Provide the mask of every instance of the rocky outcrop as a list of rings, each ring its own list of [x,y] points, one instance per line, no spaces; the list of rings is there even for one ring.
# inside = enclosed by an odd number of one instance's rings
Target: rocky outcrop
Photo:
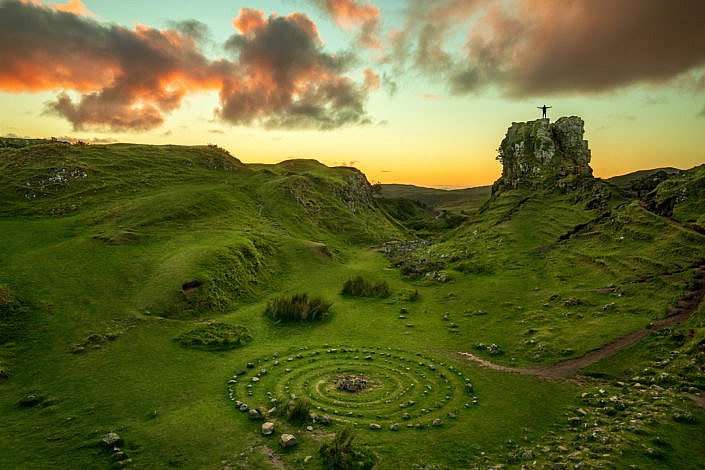
[[[541,188],[554,187],[564,191],[570,191],[580,187],[583,180],[592,180],[592,170],[589,164],[591,156],[587,141],[583,139],[584,131],[584,122],[579,116],[561,117],[553,125],[548,118],[526,122],[512,123],[500,145],[497,158],[503,165],[502,176],[493,184],[493,193],[506,189],[515,189],[521,187]]]

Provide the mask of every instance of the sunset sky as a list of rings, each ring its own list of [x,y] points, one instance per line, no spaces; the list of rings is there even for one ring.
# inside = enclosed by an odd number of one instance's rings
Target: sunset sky
[[[495,151],[511,122],[540,118],[539,105],[550,104],[549,118],[578,114],[584,119],[596,177],[662,166],[689,168],[705,161],[705,0],[203,0],[196,2],[153,0],[0,0],[0,136],[79,138],[91,142],[125,142],[196,145],[212,143],[225,148],[244,162],[276,162],[291,158],[314,158],[328,165],[354,165],[374,181],[441,187],[464,187],[491,184],[502,172]]]

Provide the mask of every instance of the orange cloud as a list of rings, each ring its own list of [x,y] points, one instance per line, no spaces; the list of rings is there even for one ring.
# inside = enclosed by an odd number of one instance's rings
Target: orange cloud
[[[243,8],[237,17],[233,19],[233,25],[241,34],[246,35],[252,32],[255,32],[262,29],[266,24],[266,20],[264,11],[251,9],[247,8]]]
[[[379,37],[381,26],[381,14],[379,8],[371,3],[367,0],[364,4],[355,0],[315,0],[315,3],[324,11],[331,15],[339,27],[348,30],[354,27],[360,28],[359,39],[364,46],[381,50],[382,46]]]
[[[381,80],[380,75],[368,68],[364,70],[364,85],[366,89],[373,90],[378,90],[381,86]]]
[[[325,52],[315,24],[303,14],[294,13],[286,17],[271,16],[266,19],[261,11],[243,9],[233,23],[241,34],[235,34],[225,43],[230,59],[209,60],[198,47],[203,33],[202,25],[190,22],[169,30],[158,30],[139,24],[132,30],[114,25],[105,25],[76,14],[32,3],[7,0],[0,3],[0,89],[12,93],[60,91],[55,101],[47,103],[45,111],[64,117],[78,130],[86,128],[109,129],[117,131],[154,129],[163,123],[166,115],[180,107],[184,98],[190,93],[206,90],[219,90],[220,104],[217,113],[222,119],[238,125],[261,124],[267,127],[301,127],[327,129],[367,121],[364,105],[368,88],[355,83],[346,76],[349,65],[345,58]],[[70,91],[81,93],[78,99],[71,97]]]
[[[40,0],[21,0],[22,3],[31,4],[39,6],[45,6],[54,10],[70,13],[83,16],[95,16],[82,2],[81,0],[69,0],[69,3],[65,4],[55,3],[49,3],[45,4]]]

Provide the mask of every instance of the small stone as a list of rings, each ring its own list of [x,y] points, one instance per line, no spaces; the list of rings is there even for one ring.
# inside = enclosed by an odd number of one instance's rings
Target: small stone
[[[261,417],[261,415],[259,411],[255,409],[250,409],[249,411],[249,415],[250,419],[255,420],[255,421],[260,419]]]
[[[410,417],[409,413],[404,413],[403,412],[402,417],[405,420],[409,420],[410,418]]]
[[[240,411],[243,412],[247,412],[249,410],[249,406],[245,403],[242,403],[239,408]]]
[[[392,423],[394,424],[390,425],[390,430],[393,431],[398,431],[400,426],[399,423]]]
[[[329,415],[325,414],[321,416],[320,415],[319,421],[321,425],[330,425],[331,423],[331,419]]]
[[[313,426],[310,426],[310,425],[306,427],[306,429],[308,432],[312,432],[314,430]]]
[[[251,362],[248,362],[246,365],[247,368],[250,369],[254,368],[255,366],[255,364]]]
[[[435,427],[439,427],[443,425],[443,421],[441,419],[437,418],[432,422],[432,425]]]
[[[377,430],[381,429],[381,425],[380,425],[376,423],[371,423],[369,426],[370,429],[373,430]]]
[[[284,448],[284,449],[293,447],[297,445],[297,441],[295,436],[291,434],[282,434],[279,439],[279,443],[280,447]]]
[[[121,437],[116,433],[110,432],[102,437],[101,442],[105,447],[110,448],[121,445],[122,441]]]
[[[262,424],[261,429],[262,434],[266,436],[272,435],[275,429],[275,424],[272,422],[266,422]]]

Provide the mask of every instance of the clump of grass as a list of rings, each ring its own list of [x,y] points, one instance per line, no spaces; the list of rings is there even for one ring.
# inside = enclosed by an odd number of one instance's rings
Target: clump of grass
[[[322,459],[323,469],[345,470],[352,469],[369,469],[373,468],[377,460],[373,453],[367,449],[353,445],[355,434],[350,426],[346,426],[340,433],[336,433],[335,437],[331,440],[323,443],[319,450],[319,454]]]
[[[354,297],[368,297],[385,298],[391,295],[390,287],[386,281],[379,281],[375,283],[368,281],[360,276],[348,280],[344,283],[341,294]]]
[[[16,334],[24,325],[30,313],[29,307],[20,299],[16,295],[12,288],[4,284],[0,284],[0,345],[13,338]]]
[[[277,297],[270,301],[267,306],[265,312],[265,316],[277,322],[301,322],[321,320],[325,318],[332,304],[320,297],[309,299],[308,294],[305,293],[301,294],[296,294],[289,297]]]
[[[175,339],[184,346],[197,346],[221,349],[231,349],[239,347],[247,343],[252,340],[246,327],[240,326],[235,326],[224,323],[209,323],[198,327],[182,334]]]
[[[311,402],[305,398],[296,398],[289,401],[288,408],[288,412],[287,416],[289,421],[298,425],[302,425],[307,422],[310,418]]]

